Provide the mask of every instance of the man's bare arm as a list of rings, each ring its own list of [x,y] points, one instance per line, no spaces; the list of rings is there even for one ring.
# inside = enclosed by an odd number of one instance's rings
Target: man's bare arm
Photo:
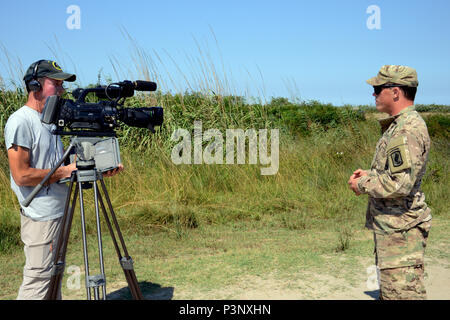
[[[14,145],[8,149],[8,157],[11,174],[14,180],[18,186],[35,186],[39,184],[50,171],[52,169],[38,169],[30,167],[29,160],[29,149],[20,146]],[[77,169],[74,162],[72,164],[58,168],[51,177],[48,183],[50,184],[56,182],[60,179],[70,177],[72,171]]]

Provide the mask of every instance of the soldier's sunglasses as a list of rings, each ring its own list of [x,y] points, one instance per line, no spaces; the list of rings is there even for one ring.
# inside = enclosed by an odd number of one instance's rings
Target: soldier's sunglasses
[[[403,87],[402,85],[392,84],[386,84],[388,85],[373,86],[374,92],[375,95],[379,95],[385,87],[386,88],[399,87]]]

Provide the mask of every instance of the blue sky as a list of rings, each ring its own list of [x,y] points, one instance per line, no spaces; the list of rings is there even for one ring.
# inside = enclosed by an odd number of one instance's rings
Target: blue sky
[[[0,15],[0,74],[5,81],[21,79],[26,68],[37,59],[56,59],[65,71],[77,73],[77,87],[96,82],[100,72],[103,84],[109,81],[144,79],[143,66],[149,70],[148,80],[155,80],[162,91],[183,92],[187,90],[209,90],[254,97],[269,100],[273,97],[307,100],[313,99],[334,104],[373,105],[372,88],[364,82],[376,74],[383,64],[402,64],[416,68],[420,82],[416,103],[450,104],[450,0],[418,1],[346,0],[298,1],[233,1],[99,1],[54,0],[30,1],[2,1]],[[66,10],[71,4],[80,8],[80,29],[69,29],[66,21],[74,16]],[[375,12],[367,13],[367,8],[375,4],[380,10],[380,29],[368,29],[367,24]]]

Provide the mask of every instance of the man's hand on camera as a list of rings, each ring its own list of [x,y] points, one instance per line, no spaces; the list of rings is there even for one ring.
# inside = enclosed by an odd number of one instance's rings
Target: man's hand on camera
[[[72,172],[77,170],[75,161],[66,166],[64,166],[62,167],[64,171],[63,176],[61,177],[62,179],[66,178],[70,178],[72,173]]]
[[[111,177],[123,171],[124,169],[123,164],[120,163],[117,168],[114,169],[103,173],[103,177]]]

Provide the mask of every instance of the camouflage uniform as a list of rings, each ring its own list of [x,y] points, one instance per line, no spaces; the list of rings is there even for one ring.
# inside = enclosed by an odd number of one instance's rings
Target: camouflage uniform
[[[360,193],[369,195],[369,201],[366,214],[366,227],[374,231],[376,262],[380,270],[380,299],[426,299],[426,292],[423,284],[424,264],[424,251],[431,224],[431,217],[430,210],[425,201],[425,196],[420,187],[426,168],[426,164],[430,147],[430,140],[425,122],[412,105],[402,110],[399,114],[380,120],[382,135],[376,146],[376,151],[368,175],[359,179],[357,185]],[[398,78],[393,82],[390,73],[397,73],[391,69],[399,66],[384,66],[376,78],[368,80],[369,84],[376,85],[383,80],[383,70],[386,77],[385,81],[403,84]]]

